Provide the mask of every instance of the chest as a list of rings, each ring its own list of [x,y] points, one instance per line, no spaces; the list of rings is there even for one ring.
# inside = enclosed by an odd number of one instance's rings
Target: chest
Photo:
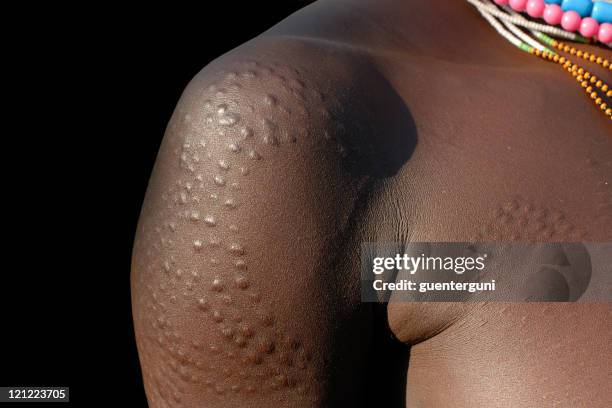
[[[399,235],[415,241],[454,240],[561,241],[610,240],[612,231],[612,122],[601,113],[571,76],[554,66],[541,69],[537,65],[531,70],[500,67],[469,67],[433,62],[400,67],[391,78],[415,120],[417,135],[416,147],[410,159],[387,185],[388,200],[379,204],[400,220]]]

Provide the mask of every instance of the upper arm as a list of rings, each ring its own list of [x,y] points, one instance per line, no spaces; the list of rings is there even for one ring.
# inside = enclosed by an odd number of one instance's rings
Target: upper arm
[[[365,357],[359,351],[368,345],[369,312],[360,306],[356,255],[346,248],[353,240],[352,215],[365,177],[354,165],[367,149],[359,148],[361,136],[355,132],[346,144],[347,126],[343,112],[350,94],[351,72],[327,52],[298,49],[279,41],[271,55],[247,48],[221,58],[196,77],[184,93],[169,124],[148,189],[138,229],[133,258],[132,285],[134,319],[147,396],[151,406],[192,406],[206,402],[210,407],[251,406],[311,406],[335,400],[350,385]]]

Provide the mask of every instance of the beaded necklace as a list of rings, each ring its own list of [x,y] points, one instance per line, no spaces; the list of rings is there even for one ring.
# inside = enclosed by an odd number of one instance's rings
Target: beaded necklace
[[[521,50],[545,60],[557,63],[573,77],[603,114],[612,120],[612,90],[607,83],[560,53],[564,53],[601,66],[607,70],[612,71],[612,65],[609,60],[566,44],[561,39],[583,43],[597,42],[612,48],[612,0],[466,0],[471,3],[499,34]],[[542,18],[546,24],[530,20],[519,13],[525,13],[536,19]]]

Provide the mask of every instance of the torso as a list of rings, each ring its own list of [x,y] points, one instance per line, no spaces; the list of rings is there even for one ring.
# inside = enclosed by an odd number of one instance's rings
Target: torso
[[[612,241],[612,124],[596,108],[571,77],[557,65],[539,61],[514,49],[476,16],[467,4],[453,4],[454,9],[464,8],[465,26],[447,20],[450,31],[459,26],[457,36],[465,40],[465,48],[455,51],[433,32],[422,33],[431,15],[416,16],[424,8],[414,5],[415,24],[400,25],[386,3],[356,2],[359,7],[344,14],[340,10],[343,3],[320,4],[310,15],[328,15],[343,21],[357,12],[371,11],[372,20],[352,28],[356,35],[347,36],[344,28],[297,28],[295,35],[309,35],[369,56],[410,110],[416,127],[417,147],[396,176],[382,182],[363,217],[373,241],[395,241],[397,237],[410,241]],[[478,304],[469,305],[391,304],[387,315],[397,338],[414,346],[411,350],[407,397],[408,406],[604,406],[611,396],[600,393],[612,380],[612,369],[608,358],[612,351],[612,308],[608,305],[550,304]],[[427,46],[411,55],[398,40],[389,40],[387,34],[396,32],[413,35],[413,44],[420,45],[420,35]],[[390,224],[381,225],[381,220],[395,220]],[[308,22],[307,12],[300,19]],[[598,48],[600,54],[612,54]],[[475,25],[473,34],[467,27]]]

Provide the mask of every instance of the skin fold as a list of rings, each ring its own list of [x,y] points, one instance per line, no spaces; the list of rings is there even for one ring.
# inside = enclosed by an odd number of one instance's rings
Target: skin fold
[[[169,123],[150,182],[139,223],[132,264],[132,298],[135,329],[147,396],[150,407],[340,407],[351,406],[468,407],[608,407],[612,398],[612,309],[609,304],[539,303],[391,303],[387,306],[360,303],[360,247],[362,242],[485,241],[556,242],[612,242],[612,127],[565,71],[518,51],[494,32],[467,3],[459,1],[321,0],[299,11],[261,35],[215,60],[195,77],[184,92]],[[609,50],[587,47],[609,59]]]

